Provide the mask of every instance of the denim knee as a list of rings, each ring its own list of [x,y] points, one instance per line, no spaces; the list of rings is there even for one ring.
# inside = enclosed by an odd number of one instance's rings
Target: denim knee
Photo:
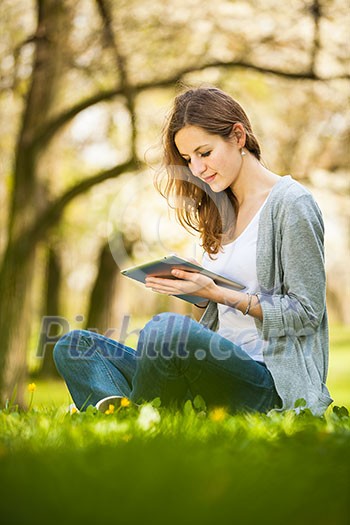
[[[170,312],[165,312],[156,315],[147,323],[141,331],[137,349],[138,353],[143,355],[146,353],[148,357],[163,357],[168,359],[180,355],[185,343],[184,339],[189,330],[190,318],[183,315]]]
[[[84,330],[72,330],[63,335],[56,344],[53,350],[53,358],[57,368],[60,369],[66,362],[75,357],[79,357],[79,353],[77,347],[82,345],[84,338],[88,332]]]
[[[142,330],[142,332],[148,333],[153,330],[164,333],[170,330],[173,335],[176,335],[177,332],[182,330],[182,325],[190,319],[183,315],[171,312],[164,312],[154,316],[144,327]]]

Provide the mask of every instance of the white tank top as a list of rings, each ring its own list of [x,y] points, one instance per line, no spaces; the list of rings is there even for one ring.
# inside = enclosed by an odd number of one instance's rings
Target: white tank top
[[[246,292],[255,293],[259,290],[256,266],[256,247],[258,235],[259,218],[262,209],[266,202],[267,198],[254,217],[245,229],[235,240],[228,244],[223,246],[223,250],[216,255],[214,260],[210,259],[207,253],[203,254],[202,266],[209,270],[241,283],[247,287],[241,292]],[[263,351],[268,342],[260,338],[256,328],[254,318],[248,315],[244,316],[240,311],[222,304],[218,304],[219,324],[218,333],[227,339],[233,342],[247,352],[250,357],[257,361],[264,362]]]

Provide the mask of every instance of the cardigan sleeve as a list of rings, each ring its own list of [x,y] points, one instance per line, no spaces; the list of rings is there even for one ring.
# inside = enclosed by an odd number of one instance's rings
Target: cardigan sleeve
[[[260,300],[263,316],[261,328],[264,339],[285,336],[307,336],[316,331],[325,314],[326,302],[326,280],[324,262],[324,227],[321,212],[311,194],[305,193],[297,197],[284,211],[279,234],[281,239],[280,251],[277,255],[280,270],[279,274],[280,282],[275,282],[275,290],[260,294]]]

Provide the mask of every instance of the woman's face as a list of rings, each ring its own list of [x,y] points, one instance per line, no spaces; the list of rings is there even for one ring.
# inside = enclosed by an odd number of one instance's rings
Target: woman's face
[[[243,125],[237,124],[233,130],[238,127],[237,137],[234,133],[231,140],[224,140],[221,136],[208,133],[200,127],[194,126],[186,126],[176,133],[175,138],[175,144],[180,154],[186,161],[189,168],[194,176],[199,178],[209,185],[214,192],[219,192],[224,190],[229,187],[233,188],[242,168],[243,161],[240,150],[241,149]]]

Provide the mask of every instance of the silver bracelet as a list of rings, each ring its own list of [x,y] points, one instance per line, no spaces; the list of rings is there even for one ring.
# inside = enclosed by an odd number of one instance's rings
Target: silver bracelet
[[[258,300],[258,302],[260,301],[259,298],[258,294],[256,293],[253,294],[247,293],[248,297],[249,295],[248,304],[245,311],[244,310],[243,315],[247,315],[249,312],[251,307],[252,299],[253,296],[256,296]]]
[[[245,311],[244,310],[243,315],[247,315],[249,313],[251,305],[252,299],[252,294],[248,293],[247,292],[248,298],[248,304]]]

